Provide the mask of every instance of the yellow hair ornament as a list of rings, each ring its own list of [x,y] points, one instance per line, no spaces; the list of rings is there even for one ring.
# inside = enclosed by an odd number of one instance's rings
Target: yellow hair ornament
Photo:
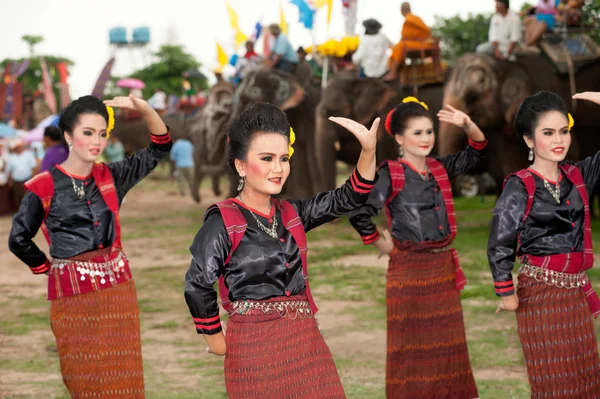
[[[569,112],[568,114],[568,130],[570,131],[571,129],[574,125],[574,120],[571,114]]]
[[[291,158],[294,152],[293,145],[296,139],[295,134],[291,126],[290,127],[289,147],[289,154],[290,158]]]
[[[408,96],[402,100],[402,103],[406,103],[413,102],[417,103],[421,105],[427,110],[429,110],[428,106],[424,102],[420,101],[415,97],[411,96]]]
[[[107,111],[108,115],[108,120],[106,132],[107,134],[107,139],[110,135],[110,133],[114,128],[115,123],[114,110],[111,106],[106,106]]]

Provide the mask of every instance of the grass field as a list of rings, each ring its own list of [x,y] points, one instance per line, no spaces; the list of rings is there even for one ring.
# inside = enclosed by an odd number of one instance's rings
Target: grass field
[[[147,397],[157,399],[226,398],[223,379],[223,359],[206,354],[204,341],[196,333],[183,297],[183,277],[189,265],[189,246],[200,225],[205,207],[216,200],[206,190],[203,204],[199,206],[175,194],[175,183],[147,179],[129,194],[122,213],[124,247],[130,258],[137,287],[140,307]],[[386,259],[378,259],[374,248],[364,246],[345,218],[338,223],[326,225],[308,234],[311,283],[320,310],[318,318],[326,341],[332,350],[348,398],[384,399],[385,349],[385,287]],[[486,197],[483,203],[479,198],[456,200],[459,232],[455,245],[470,283],[462,293],[469,352],[481,398],[529,398],[529,392],[523,357],[516,331],[514,314],[494,314],[497,305],[486,257],[486,248],[493,197]],[[57,354],[48,319],[48,303],[45,299],[45,282],[42,277],[32,275],[8,250],[5,244],[0,251],[3,273],[0,289],[0,398],[69,398],[61,379]],[[0,221],[0,239],[6,244],[11,220],[3,217]],[[594,224],[595,245],[600,245],[600,222]],[[600,273],[597,269],[590,272],[591,279],[600,287]],[[39,236],[36,241],[46,248]]]

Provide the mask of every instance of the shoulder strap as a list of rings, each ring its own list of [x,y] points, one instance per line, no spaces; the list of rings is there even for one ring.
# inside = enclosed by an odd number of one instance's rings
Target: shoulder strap
[[[441,192],[446,210],[448,222],[449,224],[452,240],[456,237],[458,229],[457,225],[456,216],[453,198],[452,188],[448,174],[443,164],[435,158],[427,157],[426,159],[427,167],[435,180]]]
[[[405,183],[405,176],[404,169],[402,165],[399,161],[395,160],[384,161],[380,166],[379,170],[380,169],[387,164],[390,175],[392,191],[390,195],[386,200],[385,205],[386,217],[390,231],[392,230],[392,219],[391,214],[389,209],[389,205],[398,194],[403,190]]]
[[[527,204],[522,221],[525,221],[530,213],[533,202],[536,186],[535,181],[531,173],[527,169],[523,169],[510,175],[505,179],[503,185],[503,190],[507,181],[510,176],[517,176],[523,183],[526,189],[528,196]]]
[[[228,256],[225,261],[225,264],[229,263],[232,255],[235,250],[239,245],[245,233],[247,226],[246,221],[241,212],[231,199],[228,199],[216,204],[220,212],[226,229],[232,245]],[[229,312],[231,305],[228,295],[229,293],[228,289],[225,284],[224,276],[219,276],[219,293],[221,297],[223,308]]]
[[[301,259],[303,275],[305,283],[305,292],[313,314],[316,314],[318,310],[315,302],[310,290],[308,274],[308,268],[307,255],[308,247],[305,230],[297,211],[293,205],[289,201],[273,198],[274,205],[280,210],[283,224],[288,231],[290,232],[298,247]]]
[[[48,216],[54,192],[54,185],[52,177],[49,171],[46,171],[37,175],[25,183],[25,188],[39,197],[42,203],[44,211],[44,220],[41,226],[42,231],[49,245],[50,245],[50,237],[45,222],[45,220]]]
[[[581,171],[574,165],[562,165],[560,167],[563,171],[568,179],[574,184],[581,198],[584,205],[584,231],[583,235],[584,243],[584,270],[592,268],[594,263],[593,242],[591,231],[591,220],[589,202],[589,196]]]
[[[121,236],[121,228],[119,212],[119,201],[118,196],[111,171],[105,163],[94,163],[92,170],[92,175],[103,199],[108,207],[114,215],[115,223],[115,239],[112,246],[118,249],[122,249]]]

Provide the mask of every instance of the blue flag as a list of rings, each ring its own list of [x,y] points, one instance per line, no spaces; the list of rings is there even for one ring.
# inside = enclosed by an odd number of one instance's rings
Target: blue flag
[[[299,21],[308,29],[313,29],[314,10],[309,6],[305,0],[290,0],[290,2],[298,7],[299,11]]]

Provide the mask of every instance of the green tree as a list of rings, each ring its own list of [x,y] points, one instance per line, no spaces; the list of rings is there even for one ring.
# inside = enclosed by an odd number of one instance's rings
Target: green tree
[[[10,63],[20,63],[27,59],[29,59],[30,63],[27,70],[17,80],[23,84],[24,90],[27,94],[30,94],[37,90],[38,86],[42,81],[42,77],[40,57],[44,57],[48,68],[51,80],[56,83],[59,79],[59,75],[56,66],[59,62],[65,62],[69,66],[74,65],[73,61],[63,57],[59,57],[48,55],[43,56],[37,56],[30,58],[12,59],[5,59],[0,62],[1,70]],[[56,89],[56,93],[58,93],[58,89]]]
[[[467,18],[463,19],[457,15],[449,18],[445,18],[438,16],[435,17],[435,23],[433,27],[433,34],[441,38],[442,57],[451,65],[464,54],[474,52],[477,45],[488,40],[488,36],[491,14],[469,14]]]
[[[590,36],[598,43],[600,44],[600,29],[598,29],[598,25],[600,20],[600,0],[587,0],[583,8],[583,24],[591,26],[594,28],[590,31]]]
[[[182,92],[183,73],[191,69],[196,69],[200,67],[200,63],[190,54],[186,53],[182,46],[170,45],[162,45],[158,51],[154,55],[158,60],[145,68],[135,72],[130,76],[144,81],[147,87],[143,90],[145,99],[149,97],[159,88],[163,90],[167,95],[174,94],[179,96]],[[208,87],[206,79],[198,78],[191,78],[187,80],[198,90],[204,89]]]
[[[26,42],[29,46],[30,57],[34,57],[34,48],[36,45],[44,40],[42,36],[27,35],[23,35],[21,39]]]

